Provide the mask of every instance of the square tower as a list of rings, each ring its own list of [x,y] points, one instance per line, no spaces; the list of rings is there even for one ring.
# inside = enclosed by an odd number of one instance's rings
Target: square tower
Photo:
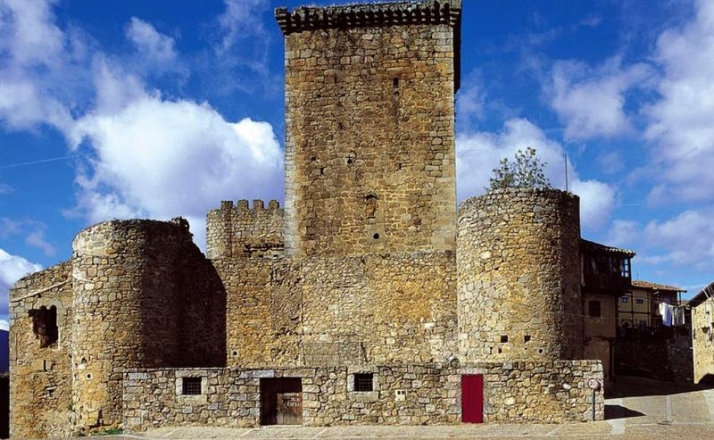
[[[461,1],[418,0],[384,3],[327,7],[302,7],[291,11],[277,8],[275,15],[285,37],[286,99],[286,153],[285,238],[286,253],[295,256],[329,256],[454,250],[456,216],[454,114],[454,94],[458,90]]]

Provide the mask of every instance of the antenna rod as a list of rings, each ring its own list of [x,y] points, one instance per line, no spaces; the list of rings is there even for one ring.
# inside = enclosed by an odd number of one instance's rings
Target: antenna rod
[[[566,192],[569,191],[568,171],[568,165],[567,154],[568,153],[564,152],[565,176],[565,188]]]

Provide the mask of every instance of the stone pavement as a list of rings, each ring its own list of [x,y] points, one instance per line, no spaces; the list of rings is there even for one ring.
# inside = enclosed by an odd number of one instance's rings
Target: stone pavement
[[[112,439],[158,440],[163,439],[288,439],[297,440],[320,439],[363,439],[396,440],[411,439],[426,440],[487,438],[496,439],[546,438],[553,439],[615,439],[619,440],[640,439],[714,439],[714,389],[704,389],[636,378],[620,378],[615,396],[606,400],[606,415],[608,420],[602,422],[561,425],[506,425],[496,424],[441,426],[373,426],[315,427],[266,427],[250,429],[204,428],[163,428],[144,433],[116,436]],[[96,439],[109,439],[105,436]]]

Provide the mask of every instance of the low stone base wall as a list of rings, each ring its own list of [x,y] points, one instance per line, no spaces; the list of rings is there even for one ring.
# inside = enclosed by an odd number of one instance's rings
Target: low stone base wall
[[[294,404],[301,405],[301,423],[306,426],[323,426],[345,424],[387,424],[391,425],[460,424],[462,406],[461,385],[462,375],[481,375],[483,379],[483,422],[534,423],[554,423],[592,421],[592,392],[587,386],[588,379],[603,380],[600,361],[560,361],[542,363],[529,362],[468,364],[459,366],[434,364],[365,367],[285,368],[243,370],[234,368],[196,369],[156,369],[129,371],[124,374],[124,430],[130,432],[165,426],[190,426],[255,427],[261,425],[261,393],[261,380],[299,377],[302,391]],[[604,400],[601,392],[596,392],[595,420],[602,420],[604,416]],[[371,377],[371,391],[357,391],[355,375],[361,380]],[[188,377],[195,394],[186,394],[187,381]]]

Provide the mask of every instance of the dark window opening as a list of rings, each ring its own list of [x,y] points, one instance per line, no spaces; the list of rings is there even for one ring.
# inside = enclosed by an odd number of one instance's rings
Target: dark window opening
[[[374,194],[370,194],[365,196],[365,213],[367,218],[372,219],[376,218],[376,214],[378,207],[378,199]]]
[[[57,311],[56,306],[51,306],[49,309],[43,306],[39,309],[34,309],[29,311],[29,314],[32,319],[32,328],[35,335],[40,341],[40,348],[46,348],[57,342],[58,338]]]
[[[363,374],[354,374],[354,391],[359,392],[373,392],[373,374],[369,373],[365,373]]]
[[[529,335],[525,335],[524,338],[524,342],[527,343],[531,341],[531,336]]]
[[[500,338],[500,342],[503,343],[507,343],[508,341],[508,336],[506,335],[502,335]]]
[[[380,234],[379,233],[375,233],[373,236],[374,239],[377,240],[380,238]]]
[[[202,395],[202,390],[201,383],[202,381],[200,377],[196,378],[197,377],[182,377],[183,383],[183,388],[182,395]]]
[[[398,88],[399,86],[399,78],[394,78],[393,81],[393,87]]]
[[[601,305],[600,301],[589,301],[589,316],[592,317],[600,317],[601,315]]]

